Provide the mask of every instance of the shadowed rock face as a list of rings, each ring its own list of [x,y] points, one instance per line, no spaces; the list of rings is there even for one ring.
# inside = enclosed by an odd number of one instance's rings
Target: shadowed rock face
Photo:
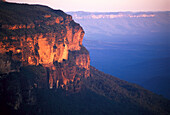
[[[41,10],[42,7],[38,6],[35,6],[33,12],[34,15],[32,19],[30,16],[30,22],[24,22],[15,24],[13,20],[6,21],[6,20],[1,20],[0,29],[2,30],[0,36],[1,34],[0,49],[0,61],[2,64],[0,67],[0,72],[1,74],[19,71],[21,67],[33,65],[37,66],[42,65],[46,71],[46,75],[48,82],[49,88],[57,88],[61,86],[62,88],[66,86],[70,81],[73,82],[76,76],[83,77],[87,77],[90,75],[89,71],[90,60],[88,51],[82,46],[83,36],[84,36],[84,32],[81,26],[73,21],[71,16],[66,14],[60,10],[56,11],[51,9],[47,9],[48,13],[42,10],[42,14],[34,14],[37,10]],[[7,8],[12,4],[6,3],[1,3],[8,7],[1,6],[5,9],[12,10]],[[27,14],[23,14],[22,17],[29,18]],[[17,8],[20,9],[23,5],[18,5]],[[15,14],[20,13],[19,9]],[[3,19],[7,19],[9,18],[4,16]]]

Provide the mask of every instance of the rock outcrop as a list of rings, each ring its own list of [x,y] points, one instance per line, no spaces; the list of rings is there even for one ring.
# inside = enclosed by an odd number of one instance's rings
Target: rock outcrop
[[[56,88],[61,87],[67,89],[66,85],[70,82],[72,82],[76,79],[80,79],[80,77],[88,77],[90,74],[90,70],[89,68],[90,64],[90,60],[88,51],[82,45],[83,38],[84,32],[81,26],[73,21],[71,16],[66,14],[59,10],[47,9],[51,11],[47,12],[42,10],[42,14],[34,14],[39,17],[31,17],[28,19],[27,13],[22,16],[28,20],[32,20],[28,23],[29,22],[16,23],[12,20],[7,21],[5,20],[0,20],[1,23],[0,26],[1,33],[0,34],[1,39],[0,44],[0,62],[2,63],[0,67],[0,74],[8,74],[11,72],[19,72],[21,67],[33,65],[37,66],[42,65],[45,69],[49,88]],[[35,7],[34,12],[44,7],[34,6]],[[18,5],[20,10],[23,5]],[[3,3],[1,4],[11,5],[7,3]],[[2,18],[8,18],[7,16]],[[20,12],[15,12],[16,14]]]
[[[54,10],[45,6],[7,3],[5,2],[0,2],[0,57],[0,105],[5,109],[19,110],[21,106],[28,105],[34,105],[37,101],[37,90],[45,89],[46,90],[52,89],[55,90],[59,90],[61,89],[67,92],[75,92],[80,91],[83,77],[84,78],[90,77],[90,60],[89,53],[86,49],[82,44],[84,34],[84,30],[79,24],[75,23],[71,16],[66,14],[60,10]]]

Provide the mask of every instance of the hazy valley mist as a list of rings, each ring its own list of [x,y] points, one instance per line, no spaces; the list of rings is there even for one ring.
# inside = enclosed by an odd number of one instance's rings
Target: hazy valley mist
[[[139,84],[146,88],[159,94],[161,94],[169,98],[170,98],[169,88],[170,80],[170,36],[169,32],[170,22],[168,21],[170,18],[170,12],[112,12],[108,13],[72,12],[68,12],[73,15],[73,18],[83,26],[86,32],[84,41],[83,43],[87,48],[90,52],[91,60],[91,64],[100,70],[120,78],[127,81]]]

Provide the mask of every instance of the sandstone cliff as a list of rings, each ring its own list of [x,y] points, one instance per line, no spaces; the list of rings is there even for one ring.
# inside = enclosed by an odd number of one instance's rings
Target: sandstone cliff
[[[47,7],[41,6],[32,6],[28,7],[28,5],[19,5],[15,4],[18,10],[14,11],[9,8],[12,4],[6,3],[1,3],[2,9],[8,9],[12,15],[9,19],[9,15],[4,15],[5,11],[1,11],[2,20],[0,20],[0,31],[1,29],[0,35],[1,39],[0,44],[0,63],[1,61],[0,72],[2,74],[8,74],[11,72],[19,72],[21,67],[33,65],[37,66],[41,65],[44,67],[48,83],[48,88],[56,88],[61,87],[67,89],[66,85],[70,82],[74,81],[76,76],[77,81],[81,77],[88,77],[90,74],[89,65],[90,67],[90,60],[88,51],[82,45],[83,38],[84,32],[81,26],[73,21],[72,17],[59,10],[53,10]],[[24,12],[20,13],[24,6],[25,6]],[[32,14],[26,12],[34,11]],[[20,17],[16,17],[19,13]],[[46,10],[42,9],[45,8]]]

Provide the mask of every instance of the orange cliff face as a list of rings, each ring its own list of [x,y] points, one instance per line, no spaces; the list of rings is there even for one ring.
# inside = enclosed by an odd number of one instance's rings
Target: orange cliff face
[[[15,71],[19,71],[20,67],[32,65],[37,65],[35,66],[42,65],[46,69],[47,79],[49,84],[49,88],[56,88],[61,87],[67,89],[68,84],[75,82],[81,78],[79,77],[88,77],[90,74],[90,60],[88,51],[82,46],[83,36],[84,36],[84,32],[81,26],[73,21],[71,16],[68,15],[64,18],[60,16],[58,17],[53,17],[47,14],[48,15],[44,15],[44,18],[52,18],[51,20],[45,21],[35,21],[35,23],[24,25],[25,24],[17,25],[2,25],[1,28],[8,30],[16,31],[24,29],[33,29],[39,27],[41,28],[42,24],[49,26],[53,25],[54,27],[60,24],[62,28],[58,28],[54,31],[46,33],[40,33],[38,32],[34,34],[24,34],[20,36],[19,35],[11,36],[3,36],[2,40],[0,43],[0,55],[8,57],[8,60],[4,60],[4,58],[0,58],[0,61],[4,61],[4,64],[8,64],[6,71],[0,73],[7,73]],[[18,62],[17,67],[14,63],[12,68],[12,62]],[[8,65],[11,64],[11,66]]]

